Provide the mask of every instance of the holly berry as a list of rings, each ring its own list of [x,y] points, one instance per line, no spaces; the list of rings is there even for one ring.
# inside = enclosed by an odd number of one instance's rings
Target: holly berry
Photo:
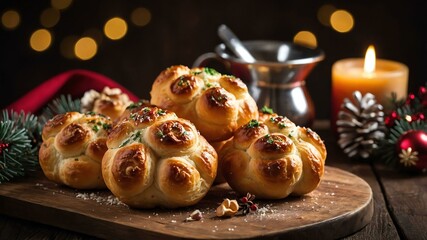
[[[6,143],[0,142],[0,154],[3,154],[1,153],[9,147],[9,143]]]
[[[409,94],[408,95],[406,101],[406,105],[410,105],[411,106],[414,102],[416,98],[415,94],[411,93]]]
[[[399,120],[400,118],[400,117],[396,111],[392,111],[385,119],[384,121],[386,126],[389,128],[393,127],[395,124],[395,120]]]
[[[422,107],[425,108],[427,107],[427,88],[425,87],[420,87],[419,90],[418,94],[421,102]]]
[[[423,113],[416,113],[410,116],[410,121],[407,122],[419,121],[417,120],[424,121],[425,119],[425,117]]]
[[[249,205],[251,206],[249,207],[252,212],[253,210],[253,212],[258,210],[258,208],[257,204],[251,204],[253,205]]]
[[[425,115],[422,113],[417,113],[417,119],[421,121],[425,121]]]

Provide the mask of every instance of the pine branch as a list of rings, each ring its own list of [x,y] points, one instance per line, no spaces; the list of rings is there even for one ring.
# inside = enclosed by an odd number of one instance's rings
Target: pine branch
[[[26,172],[35,170],[38,165],[37,152],[37,147],[33,147],[27,134],[27,130],[23,128],[18,128],[15,126],[15,122],[9,120],[5,121],[0,121],[0,183],[11,180],[13,177],[24,176]]]
[[[68,112],[80,112],[81,110],[81,103],[80,99],[77,99],[73,100],[70,94],[66,95],[61,95],[50,103],[48,105],[43,111],[42,115],[41,116],[41,122],[43,126],[48,120],[52,118],[56,115],[61,114]]]
[[[3,110],[2,115],[2,119],[0,122],[0,183],[6,182],[16,177],[23,176],[28,172],[36,170],[38,167],[38,151],[41,128],[37,117],[31,114],[26,114],[23,112],[19,113],[12,111]]]
[[[42,127],[38,120],[37,116],[36,116],[32,114],[25,114],[25,112],[21,111],[20,113],[13,111],[11,111],[3,110],[2,115],[2,120],[5,121],[10,121],[15,122],[15,127],[19,129],[25,129],[27,130],[27,134],[32,143],[33,146],[39,146],[41,142],[41,135]]]

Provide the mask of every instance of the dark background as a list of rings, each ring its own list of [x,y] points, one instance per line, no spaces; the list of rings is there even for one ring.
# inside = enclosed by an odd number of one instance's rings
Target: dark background
[[[265,39],[291,41],[296,33],[303,30],[310,31],[316,35],[319,48],[324,50],[326,57],[313,71],[307,79],[308,89],[315,103],[317,119],[329,118],[330,105],[331,67],[334,62],[340,59],[352,57],[363,57],[369,44],[375,45],[378,58],[390,59],[404,63],[410,68],[409,91],[414,93],[427,79],[427,1],[402,0],[398,1],[359,0],[345,1],[341,0],[325,1],[303,0],[281,1],[266,0],[258,1],[228,0],[206,1],[199,0],[163,1],[148,0],[144,1],[92,1],[74,0],[68,9],[62,11],[59,23],[50,29],[54,36],[53,42],[49,49],[43,52],[36,52],[29,47],[29,39],[32,32],[41,27],[39,18],[42,11],[50,6],[50,1],[41,0],[33,1],[23,1],[1,0],[0,5],[1,14],[8,9],[17,9],[21,14],[21,24],[14,30],[0,29],[0,100],[2,109],[42,82],[64,71],[78,68],[92,70],[110,77],[132,91],[141,98],[148,99],[152,82],[163,69],[176,64],[192,65],[193,61],[201,54],[213,50],[215,46],[221,42],[217,34],[217,29],[220,24],[227,24],[242,40]],[[70,35],[80,35],[89,29],[102,29],[106,21],[116,15],[128,21],[128,31],[125,37],[117,42],[103,37],[96,56],[88,61],[64,58],[60,53],[60,40]],[[349,11],[353,15],[355,22],[354,28],[348,33],[338,33],[330,27],[321,24],[316,16],[319,8],[326,4]],[[145,7],[151,11],[151,21],[145,27],[137,27],[129,22],[130,14],[136,7]]]

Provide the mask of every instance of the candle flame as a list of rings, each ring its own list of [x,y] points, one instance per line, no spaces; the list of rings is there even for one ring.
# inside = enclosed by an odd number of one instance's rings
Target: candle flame
[[[376,66],[376,59],[375,50],[373,45],[370,45],[367,50],[366,52],[364,64],[364,72],[369,73],[373,73],[375,70]]]

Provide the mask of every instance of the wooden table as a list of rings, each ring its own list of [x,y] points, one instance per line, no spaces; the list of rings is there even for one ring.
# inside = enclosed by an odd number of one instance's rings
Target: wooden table
[[[359,231],[345,238],[346,239],[427,239],[427,175],[411,175],[394,170],[379,164],[374,164],[350,160],[344,155],[336,144],[336,140],[329,129],[327,121],[318,121],[313,128],[324,140],[328,150],[327,165],[345,170],[354,174],[365,180],[370,186],[373,192],[374,206],[374,214],[370,223]],[[0,239],[96,239],[93,237],[29,221],[18,219],[3,215],[0,215]]]

